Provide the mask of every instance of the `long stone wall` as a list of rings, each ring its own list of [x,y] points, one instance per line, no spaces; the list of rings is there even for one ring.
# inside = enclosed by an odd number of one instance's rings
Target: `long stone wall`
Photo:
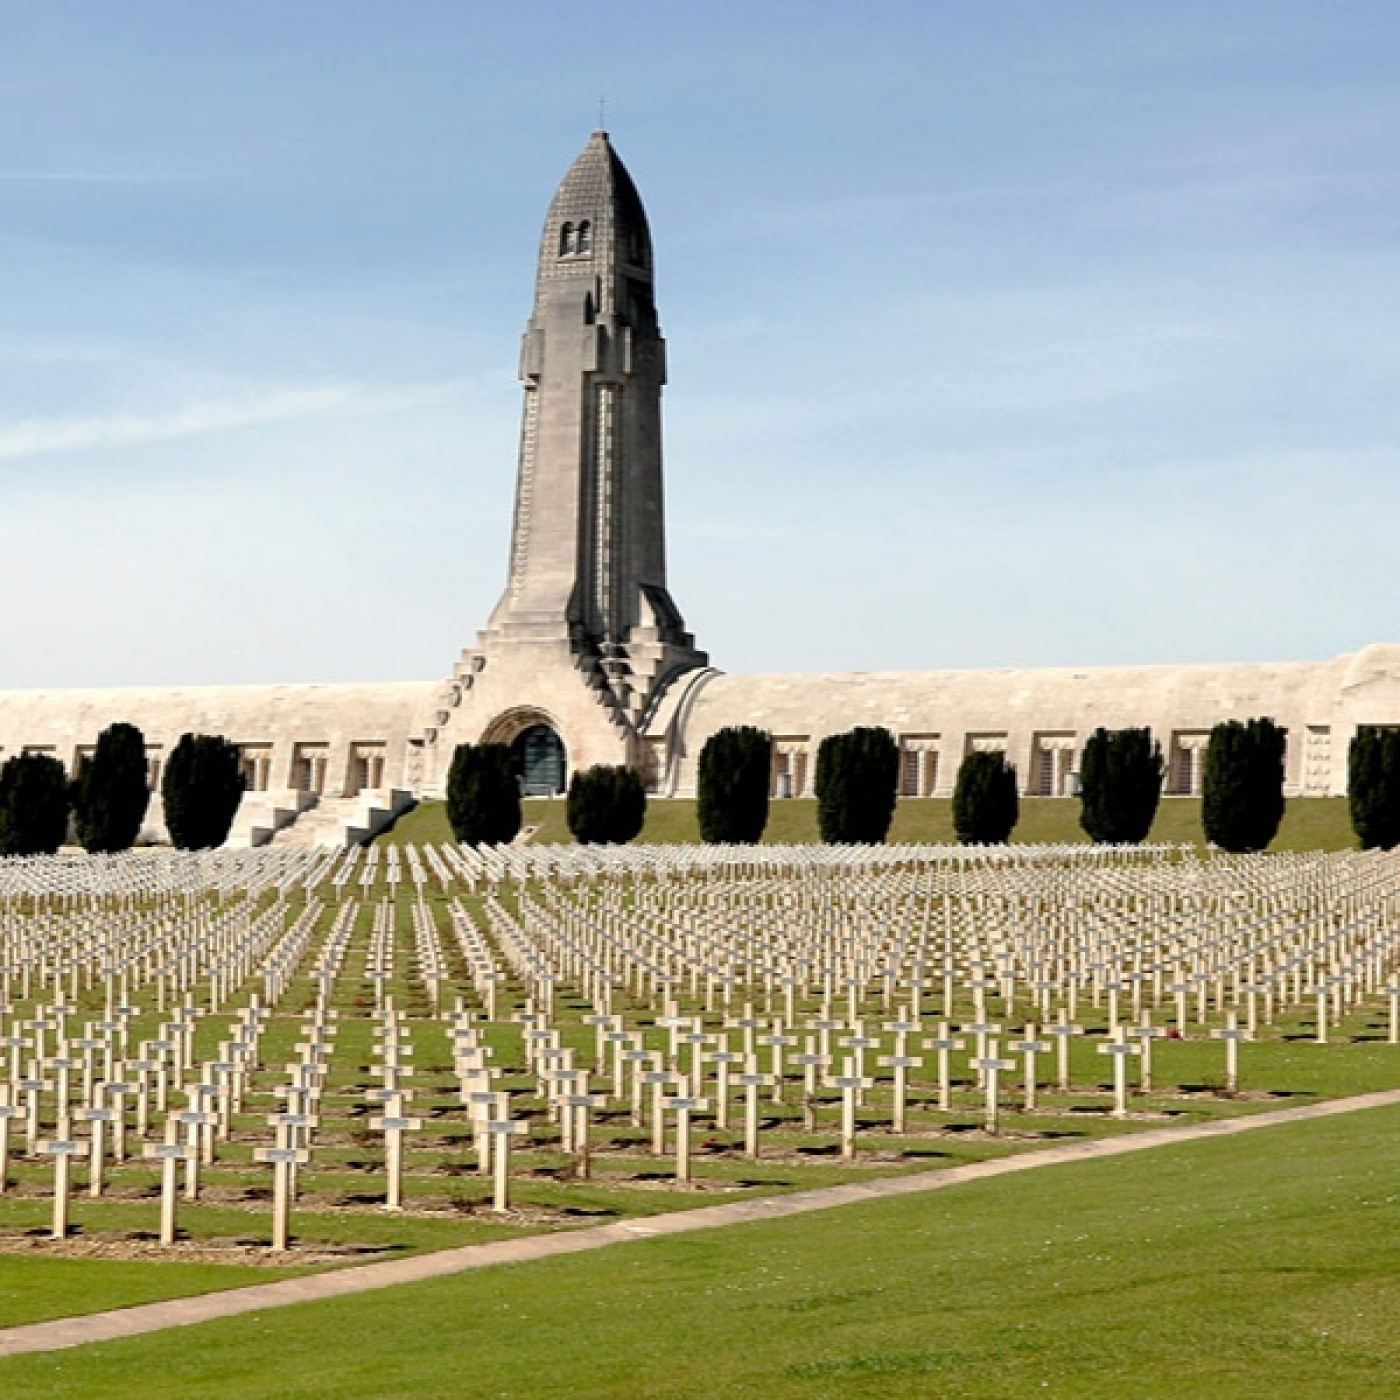
[[[753,724],[769,731],[775,739],[774,795],[810,796],[822,737],[858,725],[882,725],[895,734],[902,748],[901,792],[909,796],[947,796],[966,753],[989,748],[1007,752],[1028,795],[1071,795],[1084,742],[1095,727],[1146,725],[1160,741],[1168,760],[1167,792],[1184,795],[1199,792],[1201,758],[1210,728],[1220,720],[1268,715],[1289,730],[1285,788],[1291,796],[1345,793],[1347,748],[1358,724],[1400,724],[1400,646],[1374,646],[1326,663],[732,676],[708,669],[680,679],[643,735],[636,758],[657,793],[693,796],[697,758],[706,738],[727,725]],[[547,677],[506,664],[473,702],[474,723],[449,726],[437,745],[424,742],[440,728],[441,683],[0,691],[0,760],[28,749],[53,753],[71,773],[105,726],[120,720],[135,723],[146,737],[156,787],[166,758],[183,732],[220,733],[241,746],[251,793],[298,791],[336,799],[368,790],[403,789],[417,796],[440,793],[446,752],[463,739],[512,737],[495,731],[528,699],[566,737],[570,767],[624,757],[595,696],[574,668],[559,666]]]
[[[1375,646],[1328,662],[1064,669],[734,676],[705,671],[676,689],[652,732],[663,735],[665,752],[659,791],[692,796],[699,753],[709,735],[728,725],[753,724],[769,731],[775,738],[774,794],[811,795],[817,748],[823,736],[859,725],[882,725],[898,736],[903,752],[901,791],[906,795],[949,795],[964,754],[981,747],[1004,750],[1015,765],[1025,794],[1055,796],[1072,794],[1083,743],[1096,727],[1148,726],[1162,745],[1169,763],[1167,792],[1185,795],[1199,792],[1201,757],[1210,728],[1222,720],[1270,716],[1289,730],[1285,789],[1292,795],[1332,795],[1346,792],[1346,750],[1358,724],[1400,724],[1400,646]]]
[[[183,732],[220,734],[241,746],[251,791],[299,789],[325,796],[349,796],[363,789],[417,788],[424,717],[436,689],[430,682],[356,685],[299,685],[0,691],[0,760],[27,750],[52,753],[71,773],[105,727],[120,720],[137,725],[146,738],[155,786],[166,759]]]

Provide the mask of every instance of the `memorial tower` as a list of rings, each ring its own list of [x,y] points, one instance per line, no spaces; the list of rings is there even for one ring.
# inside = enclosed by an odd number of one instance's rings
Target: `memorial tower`
[[[484,727],[479,737],[450,714],[453,743],[478,737],[525,743],[549,764],[547,729],[577,767],[579,739],[591,762],[641,762],[643,734],[674,678],[705,664],[667,588],[662,457],[661,395],[666,376],[665,347],[656,312],[652,245],[646,215],[635,185],[604,131],[595,132],[560,184],[547,213],[539,251],[533,308],[523,338],[519,373],[525,390],[507,586],[474,650],[464,655],[451,684],[474,690],[468,710]]]

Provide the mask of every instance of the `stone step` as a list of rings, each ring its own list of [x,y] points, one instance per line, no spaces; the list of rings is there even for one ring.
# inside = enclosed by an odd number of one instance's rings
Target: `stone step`
[[[272,835],[268,844],[286,847],[321,847],[342,848],[363,843],[385,828],[400,814],[415,805],[411,793],[401,789],[378,789],[365,791],[350,797],[321,797],[314,807],[299,815],[295,821],[280,828]]]
[[[302,813],[315,805],[316,799],[314,794],[291,789],[245,792],[225,844],[226,848],[238,849],[268,845],[277,832],[294,824]]]

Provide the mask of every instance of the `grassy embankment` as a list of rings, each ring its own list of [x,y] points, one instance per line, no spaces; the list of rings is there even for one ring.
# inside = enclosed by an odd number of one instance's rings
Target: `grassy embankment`
[[[1282,827],[1270,851],[1345,850],[1355,848],[1345,798],[1308,798],[1289,801]],[[1080,803],[1074,799],[1024,799],[1012,844],[1087,842],[1079,824]],[[943,844],[954,841],[949,799],[906,799],[899,802],[889,839],[892,843]],[[693,799],[651,799],[641,842],[653,844],[688,844],[700,840]],[[811,798],[774,801],[764,839],[766,843],[815,843],[818,839],[816,804]],[[1154,842],[1202,845],[1200,801],[1188,798],[1169,798],[1162,801],[1150,838]],[[397,844],[450,841],[444,803],[428,801],[407,815],[381,840]],[[539,825],[536,843],[570,842],[563,800],[532,799],[525,803],[525,822]]]

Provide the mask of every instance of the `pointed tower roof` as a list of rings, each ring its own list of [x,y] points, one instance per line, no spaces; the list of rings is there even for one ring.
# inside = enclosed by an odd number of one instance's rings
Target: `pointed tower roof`
[[[540,245],[540,280],[586,272],[604,283],[605,300],[614,276],[625,271],[630,277],[651,280],[652,258],[650,231],[642,202],[630,174],[611,145],[607,131],[597,130],[566,174],[550,204]]]

